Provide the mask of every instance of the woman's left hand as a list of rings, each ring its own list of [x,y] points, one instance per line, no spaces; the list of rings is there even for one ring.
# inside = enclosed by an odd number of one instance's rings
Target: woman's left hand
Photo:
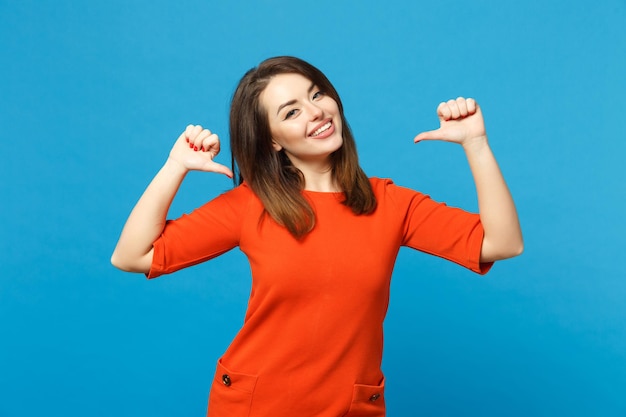
[[[450,100],[446,102],[442,102],[437,108],[437,112],[440,122],[440,128],[435,130],[424,132],[417,135],[414,139],[415,143],[425,140],[439,140],[456,143],[463,145],[476,140],[486,140],[486,132],[483,117],[480,108],[474,99],[460,97],[455,100]]]
[[[461,144],[466,154],[475,182],[477,193],[480,218],[484,231],[480,257],[480,262],[490,262],[519,255],[523,249],[523,240],[519,221],[513,200],[500,170],[487,141],[483,117],[480,109],[475,100],[460,98],[440,104],[437,109],[441,125],[439,129],[421,133],[415,137],[415,142],[426,140],[441,140]]]

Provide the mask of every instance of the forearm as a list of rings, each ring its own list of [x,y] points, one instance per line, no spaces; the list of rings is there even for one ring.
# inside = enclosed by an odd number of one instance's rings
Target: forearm
[[[133,209],[123,229],[111,259],[112,264],[122,270],[133,272],[149,272],[152,260],[153,244],[163,231],[169,208],[187,172],[186,168],[169,158],[149,185]]]
[[[494,156],[489,146],[486,135],[469,141],[463,145],[474,179],[476,187],[480,217],[484,230],[484,236],[481,254],[481,261],[486,262],[509,258],[520,254],[523,249],[523,240],[517,212],[510,192]]]

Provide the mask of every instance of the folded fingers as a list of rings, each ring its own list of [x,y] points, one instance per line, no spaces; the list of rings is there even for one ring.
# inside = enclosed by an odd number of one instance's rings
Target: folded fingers
[[[442,120],[453,120],[463,118],[473,114],[476,112],[476,101],[470,98],[459,97],[456,99],[440,103],[437,109],[437,113]]]
[[[217,135],[213,133],[208,129],[203,128],[201,125],[188,125],[185,131],[185,135],[187,143],[189,143],[189,147],[196,151],[207,151],[217,145],[219,149],[219,139]]]

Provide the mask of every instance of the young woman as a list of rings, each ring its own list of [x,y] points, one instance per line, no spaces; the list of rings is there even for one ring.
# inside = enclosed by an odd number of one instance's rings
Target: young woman
[[[168,159],[131,212],[113,255],[112,263],[121,270],[145,273],[151,278],[205,261],[238,246],[248,256],[252,273],[252,289],[244,325],[218,363],[209,398],[208,416],[327,416],[385,416],[384,379],[381,371],[383,322],[387,309],[392,269],[400,246],[407,246],[451,260],[478,273],[486,273],[494,261],[520,255],[523,245],[516,209],[487,141],[481,110],[474,100],[459,98],[438,105],[441,128],[415,136],[415,141],[442,140],[460,144],[465,150],[477,188],[480,214],[473,214],[435,202],[423,194],[394,185],[390,180],[367,178],[359,166],[355,144],[335,88],[318,69],[295,57],[270,58],[244,75],[234,95],[230,115],[230,140],[238,186],[175,221],[166,221],[168,208],[187,172],[197,170],[235,176],[230,169],[214,161],[221,148],[217,135],[202,127],[189,125],[176,141]]]

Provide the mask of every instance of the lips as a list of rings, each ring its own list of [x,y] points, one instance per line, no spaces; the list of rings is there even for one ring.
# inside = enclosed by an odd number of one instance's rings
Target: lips
[[[309,132],[309,136],[315,138],[324,138],[330,136],[334,131],[334,126],[331,119],[326,119],[317,125]]]

